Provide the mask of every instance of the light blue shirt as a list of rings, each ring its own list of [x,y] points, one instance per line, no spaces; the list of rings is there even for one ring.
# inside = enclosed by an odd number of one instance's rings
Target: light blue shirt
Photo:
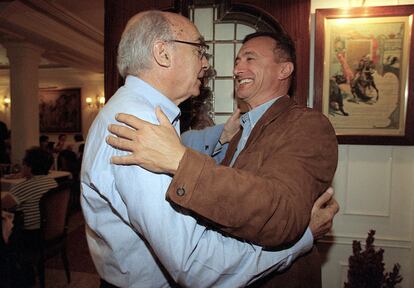
[[[290,249],[274,252],[264,251],[261,247],[246,243],[223,235],[197,223],[195,219],[174,209],[164,197],[171,180],[171,176],[150,172],[137,166],[126,166],[109,164],[112,155],[124,155],[128,153],[111,148],[104,140],[108,135],[107,125],[115,122],[115,115],[120,112],[129,113],[153,123],[158,123],[155,114],[155,107],[159,105],[179,133],[178,110],[177,106],[149,85],[136,77],[128,76],[125,85],[119,89],[100,112],[90,128],[85,148],[81,174],[82,207],[87,225],[86,231],[89,248],[99,275],[107,281],[119,287],[170,287],[165,271],[180,285],[190,287],[240,287],[252,282],[259,277],[274,270],[286,268],[298,256],[312,248],[313,237],[308,230],[302,239]]]
[[[220,124],[214,126],[208,127],[201,130],[191,130],[184,132],[181,136],[181,140],[183,144],[196,150],[203,153],[208,155],[215,159],[216,163],[220,163],[224,158],[227,148],[228,144],[220,145],[219,140],[225,124]]]
[[[280,98],[280,97],[273,99],[268,101],[244,114],[240,118],[240,123],[243,128],[242,134],[237,146],[237,148],[233,156],[230,166],[234,166],[233,165],[239,154],[243,149],[249,137],[251,132],[256,124],[267,110],[276,100]]]

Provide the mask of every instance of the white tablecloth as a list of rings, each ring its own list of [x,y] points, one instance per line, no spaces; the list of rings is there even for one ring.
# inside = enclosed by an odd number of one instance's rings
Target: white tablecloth
[[[19,178],[9,179],[2,177],[0,181],[1,181],[1,191],[8,191],[15,185],[24,181],[26,179],[24,178]],[[50,170],[48,175],[53,178],[57,179],[62,178],[68,178],[70,179],[72,175],[71,174],[70,172],[64,171]]]

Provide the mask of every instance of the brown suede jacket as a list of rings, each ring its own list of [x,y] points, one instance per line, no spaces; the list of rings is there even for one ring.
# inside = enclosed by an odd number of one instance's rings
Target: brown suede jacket
[[[290,245],[300,238],[309,224],[311,210],[314,202],[330,185],[337,167],[338,150],[335,132],[327,118],[320,113],[311,109],[299,106],[286,95],[274,103],[265,113],[254,127],[244,148],[239,155],[232,168],[228,167],[241,136],[241,130],[231,141],[225,158],[220,166],[210,157],[190,149],[187,150],[172,181],[167,192],[167,198],[178,205],[191,211],[212,222],[224,232],[262,246],[275,248],[281,245]],[[313,270],[308,265],[315,264],[318,269],[311,273],[320,273],[320,265],[314,251],[303,258],[310,257],[316,259],[307,262],[306,267],[299,268],[295,276],[289,277],[291,285],[284,284],[272,285],[268,287],[319,287],[320,284],[311,285],[308,281],[320,281],[307,276],[303,269]],[[293,281],[292,277],[301,277]],[[294,270],[295,263],[289,270]]]

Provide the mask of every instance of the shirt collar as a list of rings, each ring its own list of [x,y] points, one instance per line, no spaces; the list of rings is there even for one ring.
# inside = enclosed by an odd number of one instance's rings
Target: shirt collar
[[[139,89],[140,95],[148,101],[154,108],[159,106],[172,124],[177,121],[180,115],[180,110],[175,103],[174,103],[168,98],[153,87],[149,84],[143,80],[135,76],[128,75],[125,81],[125,86],[135,90],[135,89]]]
[[[244,114],[240,117],[240,122],[243,127],[244,127],[248,120],[252,129],[255,125],[260,119],[272,104],[281,97],[277,97],[277,98],[272,99],[256,107],[248,112]]]

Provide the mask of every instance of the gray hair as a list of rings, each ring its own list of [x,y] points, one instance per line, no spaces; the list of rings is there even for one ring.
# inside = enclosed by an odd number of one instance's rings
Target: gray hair
[[[152,10],[154,11],[149,11],[142,15],[141,18],[130,25],[128,24],[123,33],[118,48],[117,64],[120,75],[125,78],[127,75],[131,74],[136,75],[143,71],[151,68],[151,64],[150,60],[152,56],[152,49],[156,40],[163,40],[167,41],[172,40],[172,31],[170,22],[167,19],[160,11]]]

